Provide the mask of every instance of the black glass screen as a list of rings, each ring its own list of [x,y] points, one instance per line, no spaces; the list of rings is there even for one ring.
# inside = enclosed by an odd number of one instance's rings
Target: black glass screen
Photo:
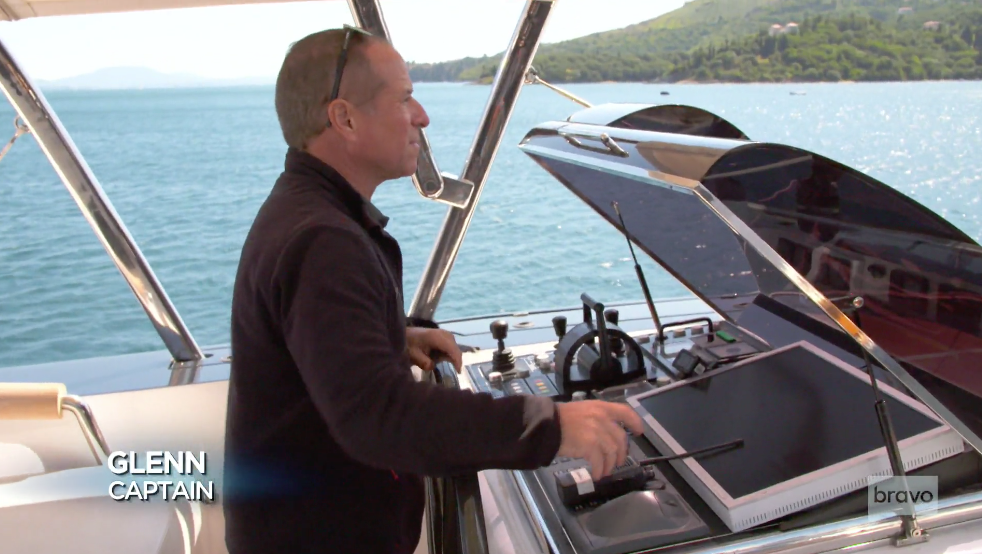
[[[680,105],[659,105],[632,113],[610,124],[611,127],[646,130],[670,133],[677,133],[700,136],[748,140],[747,136],[730,122],[714,114],[695,107]]]
[[[784,146],[762,145],[752,148],[737,149],[720,158],[703,179],[703,184],[801,274],[829,299],[863,297],[865,306],[856,314],[850,313],[857,325],[894,358],[982,398],[982,248],[951,223],[883,183],[836,162],[808,152]]]
[[[659,392],[640,401],[641,405],[687,452],[740,439],[745,441],[743,447],[696,460],[731,497],[738,498],[872,451],[884,445],[874,408],[874,395],[868,380],[857,378],[807,349],[797,345],[761,355],[742,366],[707,375],[693,383]],[[887,405],[900,441],[938,426],[935,421],[888,395]]]

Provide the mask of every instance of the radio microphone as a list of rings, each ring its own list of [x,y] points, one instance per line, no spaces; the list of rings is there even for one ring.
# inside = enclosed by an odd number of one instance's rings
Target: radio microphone
[[[634,251],[630,235],[627,230],[617,202],[613,201],[611,204],[619,219],[622,232],[626,238],[634,263],[635,270],[639,281],[655,327],[658,342],[664,342],[665,338],[662,330],[662,326],[654,304],[647,284],[642,270],[639,264]]]

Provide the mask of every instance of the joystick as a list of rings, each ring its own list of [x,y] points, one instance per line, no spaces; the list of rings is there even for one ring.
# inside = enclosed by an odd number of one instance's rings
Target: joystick
[[[558,340],[562,340],[566,333],[567,320],[565,316],[555,316],[552,320],[554,330],[557,336]],[[554,346],[558,346],[558,344]]]
[[[510,349],[504,347],[504,340],[507,336],[508,323],[503,320],[498,320],[491,323],[490,328],[492,337],[498,341],[498,348],[493,354],[493,370],[502,373],[508,373],[514,371],[515,367],[515,358]]]

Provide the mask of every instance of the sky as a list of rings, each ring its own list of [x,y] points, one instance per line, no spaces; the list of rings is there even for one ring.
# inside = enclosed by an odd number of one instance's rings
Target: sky
[[[142,66],[166,73],[189,73],[212,78],[275,77],[289,44],[312,32],[353,23],[347,1],[316,1],[215,7],[27,19],[14,22],[0,22],[0,38],[31,79],[51,80],[87,73],[105,67]],[[506,49],[526,0],[379,0],[393,43],[407,61],[436,62],[471,56],[492,55]],[[543,36],[543,43],[557,42],[642,22],[681,7],[683,0],[557,0]]]

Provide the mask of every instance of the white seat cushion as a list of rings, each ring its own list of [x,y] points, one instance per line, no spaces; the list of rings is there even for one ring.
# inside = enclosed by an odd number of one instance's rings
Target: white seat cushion
[[[0,482],[17,478],[45,473],[45,469],[40,457],[32,450],[24,445],[7,443],[0,443]]]
[[[191,517],[181,509],[187,507],[187,502],[141,501],[115,501],[109,495],[109,483],[117,477],[100,465],[30,476],[18,481],[0,484],[0,554],[70,553],[75,554],[103,554],[113,552],[130,552],[144,554],[190,554],[197,531]]]
[[[0,549],[5,554],[69,553],[76,554],[104,554],[114,552],[128,552],[144,554],[190,554],[191,548],[187,527],[173,504],[168,505],[162,502],[117,502],[107,497],[74,499],[16,506],[0,509],[0,536],[4,537]]]

